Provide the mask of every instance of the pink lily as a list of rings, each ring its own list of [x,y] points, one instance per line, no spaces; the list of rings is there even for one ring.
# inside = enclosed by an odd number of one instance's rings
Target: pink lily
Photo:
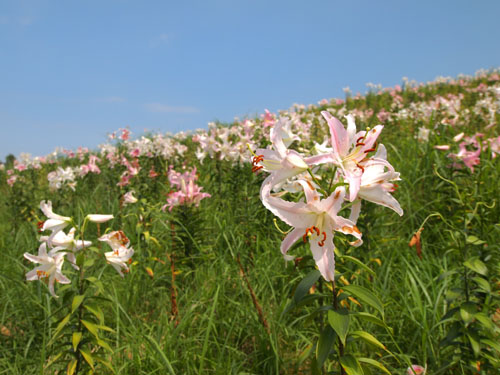
[[[394,191],[397,186],[390,181],[400,180],[399,173],[395,171],[391,164],[387,160],[387,153],[383,144],[380,144],[375,155],[363,164],[364,172],[361,179],[360,187],[358,196],[363,199],[392,209],[402,217],[403,211],[399,203],[390,193]]]
[[[349,184],[349,200],[353,202],[359,191],[364,168],[361,164],[367,157],[368,152],[375,151],[375,144],[376,140],[383,129],[383,125],[378,125],[368,131],[361,131],[356,133],[356,126],[352,115],[346,116],[348,123],[347,130],[344,125],[327,111],[322,111],[321,113],[328,123],[331,136],[331,142],[333,149],[331,153],[324,154],[315,156],[308,159],[309,164],[333,163],[340,168],[344,178]]]
[[[410,365],[412,366],[407,369],[407,374],[410,375],[425,375],[426,373],[426,368],[423,367],[419,365]]]
[[[301,239],[305,242],[309,242],[314,259],[322,276],[328,281],[333,281],[335,265],[334,254],[333,232],[338,231],[346,234],[350,234],[357,238],[356,245],[361,244],[361,233],[352,221],[337,215],[344,201],[345,187],[338,187],[327,199],[320,199],[320,195],[307,181],[299,180],[298,182],[302,185],[306,198],[306,202],[290,202],[268,195],[264,197],[263,202],[267,208],[287,224],[294,227],[285,238],[281,245],[281,251],[287,260],[291,258],[286,255],[290,248],[297,240]]]

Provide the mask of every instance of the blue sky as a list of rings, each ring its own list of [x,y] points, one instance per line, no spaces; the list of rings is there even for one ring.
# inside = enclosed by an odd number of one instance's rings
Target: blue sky
[[[164,132],[203,128],[211,121],[232,121],[234,117],[251,116],[269,110],[287,109],[294,103],[311,104],[324,98],[343,97],[343,87],[364,93],[368,82],[379,83],[386,87],[400,83],[403,76],[423,82],[432,80],[438,76],[455,76],[460,73],[472,74],[478,69],[500,67],[499,28],[500,1],[443,0],[439,1],[309,1],[225,1],[150,1],[102,0],[96,1],[0,0],[0,160],[10,153],[30,152],[34,155],[46,155],[58,147],[75,148],[81,145],[93,148],[106,140],[106,134],[128,125],[136,137],[146,129]]]

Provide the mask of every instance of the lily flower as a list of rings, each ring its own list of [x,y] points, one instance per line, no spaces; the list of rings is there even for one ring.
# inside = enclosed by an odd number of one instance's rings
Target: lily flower
[[[363,164],[364,172],[361,178],[360,187],[358,196],[363,199],[392,209],[402,217],[403,211],[399,203],[390,193],[394,191],[397,186],[392,181],[400,180],[399,173],[395,171],[393,167],[387,160],[387,153],[384,145],[380,144],[375,155]]]
[[[347,130],[344,125],[327,111],[320,112],[326,120],[329,126],[331,136],[332,152],[316,156],[309,158],[308,163],[313,164],[332,163],[340,168],[345,180],[349,183],[349,199],[352,203],[357,196],[360,186],[364,168],[361,164],[367,157],[368,152],[375,151],[375,144],[376,140],[383,129],[383,125],[378,125],[368,131],[361,131],[356,133],[356,126],[352,115],[346,116],[348,124]]]
[[[68,225],[71,221],[71,217],[62,216],[54,213],[52,209],[52,202],[50,201],[44,202],[46,201],[41,201],[40,208],[44,214],[49,219],[44,222],[42,229],[43,230],[59,231]]]
[[[75,253],[80,250],[84,248],[88,247],[92,245],[92,241],[75,240],[74,237],[76,229],[72,228],[66,235],[62,230],[55,234],[51,241],[51,246],[56,246],[53,248],[68,250],[70,251],[66,253],[68,260],[74,268],[78,270],[79,268],[76,264],[76,260]],[[41,241],[48,241],[48,239],[45,235],[40,238]]]
[[[319,193],[306,181],[297,181],[302,185],[306,198],[306,202],[290,202],[268,195],[263,202],[273,213],[286,223],[295,228],[290,231],[281,244],[281,251],[287,261],[291,258],[286,255],[291,246],[297,241],[301,239],[305,242],[309,242],[314,259],[322,276],[328,281],[333,281],[335,268],[334,251],[335,247],[333,241],[334,231],[352,235],[358,240],[353,244],[358,245],[362,243],[361,238],[362,234],[352,221],[337,215],[344,201],[345,191],[344,186],[338,187],[327,199],[320,199]]]
[[[407,374],[410,375],[425,375],[426,373],[426,368],[423,367],[419,365],[411,365],[407,370]]]
[[[289,150],[283,139],[284,134],[289,134],[282,129],[287,126],[286,120],[282,118],[275,123],[270,133],[270,137],[272,144],[272,149],[256,149],[256,155],[253,159],[253,166],[252,171],[255,172],[261,169],[272,173],[264,180],[264,184],[269,184],[271,188],[283,181],[289,178],[305,171],[310,167],[298,152],[294,150]]]
[[[86,219],[92,222],[99,223],[103,223],[108,221],[114,218],[114,216],[112,215],[93,214],[92,214],[88,214],[86,217]]]
[[[138,200],[137,198],[132,195],[135,193],[134,190],[132,190],[123,195],[123,206],[130,204],[136,203]]]
[[[54,213],[52,209],[52,201],[40,201],[40,208],[44,214],[48,219],[43,224],[41,228],[42,231],[51,230],[52,232],[47,241],[50,247],[51,246],[51,242],[53,238],[57,233],[68,225],[71,221],[71,217],[62,216]]]
[[[116,271],[123,277],[122,269],[128,271],[129,269],[126,263],[128,262],[134,253],[134,251],[130,246],[129,248],[130,242],[129,240],[122,231],[114,231],[100,237],[98,240],[105,242],[113,249],[113,251],[105,253],[106,261],[111,264]]]
[[[47,254],[47,245],[44,241],[39,248],[37,256],[28,253],[24,253],[24,257],[32,262],[42,264],[26,274],[26,278],[28,281],[39,280],[45,278],[49,278],[48,285],[50,293],[53,297],[58,298],[54,291],[54,284],[56,281],[62,284],[68,284],[71,282],[67,277],[63,275],[61,270],[63,265],[65,252],[58,252],[61,248],[58,247],[54,248]]]

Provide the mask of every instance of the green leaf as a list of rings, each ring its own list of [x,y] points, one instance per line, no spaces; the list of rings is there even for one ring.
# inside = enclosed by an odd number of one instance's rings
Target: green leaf
[[[98,329],[108,331],[108,332],[115,333],[115,332],[116,331],[111,328],[107,326],[103,325],[97,325],[97,327]]]
[[[451,289],[450,289],[445,292],[445,296],[446,300],[448,303],[453,301],[462,296],[463,294],[462,289],[457,288],[453,288]]]
[[[340,338],[341,342],[345,345],[345,343],[349,327],[350,319],[349,312],[345,309],[340,309],[336,311],[334,310],[328,310],[328,321],[330,325]]]
[[[460,315],[464,323],[467,325],[472,322],[473,318],[474,320],[474,315],[477,313],[476,304],[472,302],[464,302],[460,307]]]
[[[76,257],[76,265],[81,268],[83,265],[85,260],[85,256],[83,252],[81,250]]]
[[[99,306],[95,306],[85,305],[84,307],[98,319],[100,324],[102,325],[104,322],[104,315],[100,307]]]
[[[83,349],[79,349],[80,352],[83,356],[85,360],[90,366],[92,369],[93,371],[94,369],[94,360],[91,354],[87,351]]]
[[[326,325],[320,335],[316,349],[316,356],[318,368],[322,367],[330,352],[335,341],[336,335],[334,331],[330,325]]]
[[[487,345],[496,350],[496,351],[500,353],[500,344],[499,342],[488,339],[481,339],[480,341],[486,345]]]
[[[372,314],[364,312],[355,312],[350,314],[353,315],[359,318],[363,319],[392,331],[390,327],[388,327],[386,323],[379,318]]]
[[[105,360],[105,359],[95,356],[94,359],[99,362],[105,366],[114,373],[115,373],[115,371],[110,362]]]
[[[354,257],[346,255],[343,255],[339,258],[349,260],[353,262],[360,267],[367,271],[371,274],[375,276],[376,274],[374,271],[365,264],[358,259]]]
[[[168,370],[171,375],[175,375],[175,373],[164,351],[153,337],[149,335],[145,335],[147,336],[144,336],[150,343],[152,347],[156,350],[160,357],[163,361],[166,369]],[[217,288],[217,294],[218,292],[219,288],[218,290]]]
[[[484,276],[486,276],[488,272],[487,266],[477,257],[473,257],[464,262],[463,264],[470,269]]]
[[[390,375],[391,375],[390,371],[384,366],[379,362],[375,360],[368,358],[357,358],[359,362],[366,363],[378,368],[379,369]]]
[[[495,326],[491,319],[485,314],[483,313],[476,313],[474,316],[474,318],[478,321],[487,329],[493,331],[495,328]]]
[[[481,277],[477,276],[478,277],[473,277],[472,280],[477,284],[479,288],[488,293],[491,293],[491,287],[488,281]]]
[[[380,348],[386,351],[386,347],[377,339],[374,336],[367,332],[363,331],[355,331],[351,333],[351,335],[356,336],[371,344]]]
[[[379,299],[375,296],[373,292],[363,287],[356,285],[349,285],[341,287],[343,290],[348,292],[356,297],[360,300],[371,306],[381,313],[382,317],[384,316],[384,311],[383,306]]]
[[[97,343],[98,345],[112,353],[114,352],[107,342],[101,339],[97,339]]]
[[[480,351],[480,343],[475,339],[477,338],[472,337],[472,335],[467,334],[467,336],[471,344],[471,346],[473,350],[475,356],[477,357]]]
[[[73,299],[72,304],[72,308],[71,313],[72,313],[80,306],[83,301],[85,297],[84,295],[76,295]]]
[[[340,358],[340,362],[345,371],[346,371],[347,375],[364,375],[363,371],[357,359],[351,355],[344,355],[344,356]]]
[[[72,336],[72,340],[73,350],[76,352],[79,342],[80,343],[82,336],[82,332],[73,332]]]
[[[50,346],[53,342],[58,336],[58,335],[61,331],[67,324],[69,321],[71,314],[68,314],[62,319],[56,328],[56,329],[51,339],[48,344]]]
[[[81,321],[83,325],[87,328],[87,330],[97,338],[99,338],[98,335],[98,326],[93,323],[82,319]]]
[[[480,245],[486,243],[486,242],[481,240],[475,236],[471,236],[473,235],[466,237],[466,243],[472,244],[475,245]]]
[[[294,296],[294,301],[295,303],[299,303],[302,299],[305,295],[306,296],[313,284],[318,280],[321,275],[319,271],[318,270],[314,270],[309,273],[301,280],[296,289]]]
[[[75,372],[77,364],[77,362],[76,358],[73,358],[68,364],[67,371],[67,375],[73,375]]]

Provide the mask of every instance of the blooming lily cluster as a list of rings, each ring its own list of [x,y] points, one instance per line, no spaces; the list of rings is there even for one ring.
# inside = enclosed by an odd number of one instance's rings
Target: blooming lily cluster
[[[276,122],[270,132],[271,146],[265,149],[258,149],[252,160],[253,171],[257,172],[261,169],[270,173],[261,186],[260,197],[264,206],[293,228],[288,233],[281,245],[281,251],[287,260],[292,258],[286,254],[292,245],[299,240],[309,244],[316,264],[324,279],[334,281],[335,267],[334,252],[335,248],[333,240],[335,231],[354,237],[350,245],[357,246],[362,245],[362,232],[355,226],[360,213],[362,199],[390,208],[402,216],[403,212],[398,202],[391,194],[397,186],[393,181],[400,180],[399,175],[388,161],[385,147],[381,144],[377,146],[376,141],[383,128],[381,124],[365,131],[357,131],[353,116],[347,115],[347,128],[327,111],[322,111],[322,115],[329,125],[331,146],[316,145],[315,149],[323,151],[319,154],[306,156],[288,147],[298,138],[289,131],[289,120],[281,118]],[[288,193],[305,195],[305,201],[291,201],[281,198]],[[349,218],[342,217],[339,213],[348,201],[351,205],[351,212]],[[321,186],[322,176],[331,176],[329,184],[331,192]],[[321,175],[322,170],[327,173]]]
[[[167,203],[162,208],[163,212],[168,207],[170,212],[174,206],[183,205],[193,205],[198,206],[201,200],[211,196],[209,193],[201,192],[202,188],[196,184],[198,177],[196,173],[196,168],[190,171],[187,171],[183,173],[177,172],[171,168],[168,170],[168,178],[171,186],[174,186],[181,190],[169,192],[167,199]]]
[[[33,255],[29,253],[24,253],[24,257],[32,262],[41,264],[27,273],[25,278],[29,281],[48,279],[48,285],[51,295],[57,298],[54,289],[55,282],[68,285],[71,281],[61,272],[65,257],[73,267],[78,270],[79,268],[76,261],[76,253],[83,249],[92,245],[93,242],[75,238],[76,228],[72,227],[67,233],[63,232],[65,228],[73,223],[73,218],[59,215],[53,212],[51,200],[47,202],[43,201],[40,204],[40,208],[48,220],[39,223],[39,228],[41,232],[46,231],[51,231],[50,235],[43,235],[39,238],[41,243],[38,250],[38,255]],[[123,276],[121,269],[129,270],[126,262],[130,259],[134,252],[128,240],[122,231],[115,231],[104,235],[99,238],[100,241],[107,242],[114,251],[105,253],[106,260]],[[96,223],[103,223],[113,219],[113,215],[90,214],[86,216],[83,226],[83,228],[88,221]]]

